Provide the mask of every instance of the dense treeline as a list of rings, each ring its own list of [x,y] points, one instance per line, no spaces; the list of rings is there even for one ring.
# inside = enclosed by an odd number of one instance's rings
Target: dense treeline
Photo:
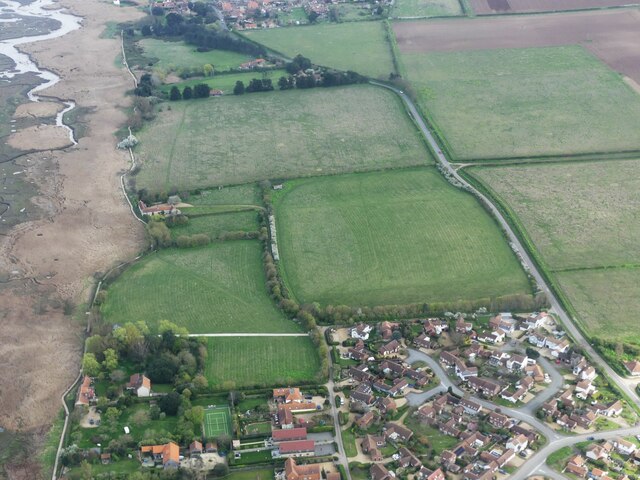
[[[164,218],[154,219],[150,220],[146,228],[147,234],[153,248],[166,248],[170,247],[187,248],[207,245],[214,240],[218,240],[222,241],[229,240],[252,239],[258,238],[258,232],[253,232],[240,231],[222,232],[217,238],[211,238],[208,234],[200,233],[189,235],[179,235],[174,239],[171,234],[170,227],[185,225],[188,221],[188,217],[184,215],[177,215]]]

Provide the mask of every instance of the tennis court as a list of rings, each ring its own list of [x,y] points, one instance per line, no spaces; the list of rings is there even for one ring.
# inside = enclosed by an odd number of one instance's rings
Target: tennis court
[[[212,406],[205,410],[204,424],[205,434],[206,437],[215,437],[223,434],[231,436],[231,414],[228,406]]]

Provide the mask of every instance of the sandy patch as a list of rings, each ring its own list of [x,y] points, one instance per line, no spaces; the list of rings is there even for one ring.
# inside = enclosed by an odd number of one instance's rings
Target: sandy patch
[[[120,260],[129,259],[144,246],[142,225],[133,218],[120,190],[119,176],[128,166],[127,153],[115,149],[116,138],[112,135],[126,119],[124,110],[131,101],[123,95],[131,86],[131,77],[113,61],[120,52],[120,40],[100,38],[108,21],[122,22],[140,17],[142,13],[131,7],[119,7],[95,0],[64,0],[59,4],[84,17],[83,28],[60,38],[26,45],[20,48],[32,55],[41,66],[54,70],[64,78],[42,94],[68,98],[92,112],[86,116],[87,134],[76,146],[63,151],[37,153],[22,158],[29,166],[26,175],[40,187],[40,196],[33,202],[46,207],[47,217],[43,220],[19,224],[0,240],[0,271],[20,271],[20,279],[0,288],[0,362],[3,366],[3,374],[0,378],[0,423],[3,427],[27,429],[49,424],[61,408],[60,396],[78,374],[84,325],[83,310],[74,320],[64,314],[64,300],[79,304],[87,301],[96,272],[103,272]]]
[[[48,149],[58,149],[73,145],[65,128],[52,125],[38,125],[23,129],[11,134],[8,138],[7,142],[9,146],[21,150],[26,151]]]
[[[640,85],[636,81],[629,77],[625,76],[624,75],[623,79],[633,90],[640,94]]]
[[[61,104],[54,102],[31,102],[29,103],[25,103],[18,106],[14,114],[14,118],[24,118],[33,117],[42,118],[55,116],[60,111],[64,108]]]

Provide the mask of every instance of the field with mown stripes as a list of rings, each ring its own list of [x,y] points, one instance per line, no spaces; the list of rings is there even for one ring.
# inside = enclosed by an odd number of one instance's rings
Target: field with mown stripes
[[[308,337],[221,337],[209,339],[208,350],[209,354],[205,374],[211,386],[228,389],[249,386],[293,385],[298,382],[313,380],[320,367],[320,360],[316,349]]]
[[[211,244],[207,246],[183,249],[165,249],[144,258],[125,271],[118,280],[111,285],[107,292],[107,299],[102,308],[102,313],[107,322],[119,324],[144,320],[151,328],[161,320],[168,320],[185,327],[192,333],[245,332],[264,333],[299,332],[297,325],[282,314],[267,294],[261,258],[263,249],[257,240],[243,240]]]
[[[434,167],[418,169],[297,180],[285,183],[285,188],[275,196],[275,203],[281,261],[280,265],[287,285],[300,302],[319,302],[325,305],[383,305],[476,299],[510,294],[529,293],[529,286],[525,275],[496,224],[472,196],[449,185]]]

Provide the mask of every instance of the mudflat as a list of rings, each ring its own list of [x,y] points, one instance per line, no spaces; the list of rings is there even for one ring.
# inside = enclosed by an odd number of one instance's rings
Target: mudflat
[[[77,145],[63,150],[49,151],[60,146],[60,138],[34,132],[28,146],[40,151],[20,158],[27,180],[38,186],[38,195],[30,201],[44,213],[42,219],[18,224],[0,239],[0,362],[3,366],[3,374],[0,378],[0,425],[6,428],[36,431],[49,425],[61,407],[60,396],[78,373],[82,348],[82,334],[86,321],[83,308],[72,317],[69,306],[86,302],[96,272],[104,271],[119,260],[130,258],[143,244],[143,228],[132,216],[120,190],[119,176],[128,166],[127,154],[114,148],[117,140],[113,133],[127,120],[124,111],[130,100],[125,97],[125,91],[131,87],[131,77],[115,60],[121,50],[119,38],[100,38],[108,21],[120,22],[137,18],[143,14],[131,7],[118,7],[96,0],[62,0],[60,4],[83,18],[82,28],[60,38],[21,46],[21,50],[30,53],[41,67],[53,70],[63,78],[59,83],[40,93],[44,96],[75,100],[78,106],[87,108],[87,132]],[[23,107],[17,114],[38,114],[43,107]]]

